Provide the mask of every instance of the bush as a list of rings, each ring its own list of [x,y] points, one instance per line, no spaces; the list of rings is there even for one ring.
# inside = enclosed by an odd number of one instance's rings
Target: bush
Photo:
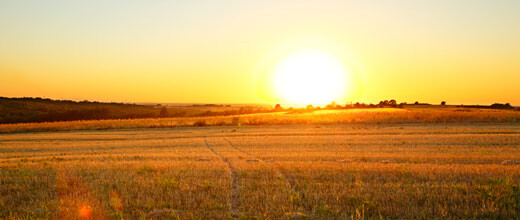
[[[168,117],[169,115],[168,111],[166,107],[162,107],[159,115],[161,117]]]
[[[206,120],[199,120],[201,121],[197,121],[193,123],[193,127],[194,126],[200,127],[205,126],[207,125],[205,121]]]

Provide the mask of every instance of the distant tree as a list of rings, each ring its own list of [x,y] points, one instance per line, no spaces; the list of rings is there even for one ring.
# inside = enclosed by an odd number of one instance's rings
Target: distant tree
[[[333,101],[324,108],[329,109],[335,109],[337,106],[337,104]]]
[[[380,101],[378,105],[376,106],[380,107],[391,106],[396,106],[397,104],[395,100],[389,100],[391,101],[385,100],[384,101]]]
[[[280,104],[276,104],[274,108],[274,111],[283,111],[283,109]]]
[[[418,105],[419,105],[419,102],[417,101],[413,104]]]
[[[443,100],[441,103],[442,106],[445,106],[446,104],[445,100],[444,102]]]
[[[306,109],[309,110],[313,110],[314,109],[313,105],[307,105]]]
[[[514,109],[514,107],[510,106],[512,105],[508,103],[504,104],[496,103],[492,105],[491,104],[491,108],[506,109]]]
[[[195,126],[200,127],[208,125],[207,124],[205,120],[200,120],[195,122],[194,121],[193,126]]]
[[[168,111],[166,107],[162,107],[160,111],[160,112],[159,116],[162,117],[168,117],[169,115]]]
[[[494,103],[496,104],[493,104],[489,107],[493,108],[498,109],[510,109],[514,108],[509,104],[511,103],[502,104],[498,103]]]

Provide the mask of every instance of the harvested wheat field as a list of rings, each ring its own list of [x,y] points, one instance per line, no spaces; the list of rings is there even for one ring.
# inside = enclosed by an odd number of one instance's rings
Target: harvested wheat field
[[[0,219],[234,219],[416,219],[475,218],[516,219],[520,214],[520,124],[496,124],[322,125],[186,127],[151,129],[0,134]]]
[[[492,1],[460,1],[372,0],[368,1],[308,0],[271,1],[259,0],[236,1],[222,0],[200,1],[181,0],[159,1],[126,0],[122,1],[0,0],[0,220],[27,219],[100,220],[109,219],[270,220],[309,219],[313,220],[402,219],[520,219],[520,40],[520,0]]]

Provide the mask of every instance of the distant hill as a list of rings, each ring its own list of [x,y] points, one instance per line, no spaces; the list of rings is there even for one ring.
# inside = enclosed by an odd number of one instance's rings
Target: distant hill
[[[157,117],[161,109],[151,106],[117,103],[107,103],[84,101],[79,102],[66,100],[55,100],[39,98],[10,98],[0,97],[0,123],[13,123],[36,122],[47,122],[60,121],[83,120],[118,119]]]
[[[188,117],[211,116],[234,115],[269,112],[273,110],[269,107],[257,105],[232,105],[210,104],[195,104],[187,106],[169,106],[166,104],[137,104],[115,103],[108,103],[85,101],[55,100],[39,98],[12,98],[0,97],[0,124],[24,123],[33,122],[47,122],[64,121],[87,120],[118,119],[150,118],[169,117]]]

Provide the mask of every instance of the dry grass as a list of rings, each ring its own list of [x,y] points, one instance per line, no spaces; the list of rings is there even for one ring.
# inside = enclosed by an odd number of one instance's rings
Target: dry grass
[[[232,116],[195,117],[187,118],[134,119],[122,120],[101,120],[45,123],[5,124],[0,125],[0,133],[27,132],[52,131],[93,130],[122,129],[149,128],[165,128],[195,126],[251,125],[321,125],[356,124],[399,124],[422,123],[520,123],[520,111],[510,110],[472,109],[448,108],[424,108],[402,109],[385,108],[383,109],[362,109],[340,110],[324,110],[307,113],[295,114],[297,113],[267,113]]]
[[[515,162],[520,160],[520,124],[439,124],[377,125],[360,124],[356,125],[214,127],[161,129],[0,134],[0,219],[86,219],[221,219],[363,219],[397,218],[404,219],[486,218],[513,219],[520,215],[520,166]]]

